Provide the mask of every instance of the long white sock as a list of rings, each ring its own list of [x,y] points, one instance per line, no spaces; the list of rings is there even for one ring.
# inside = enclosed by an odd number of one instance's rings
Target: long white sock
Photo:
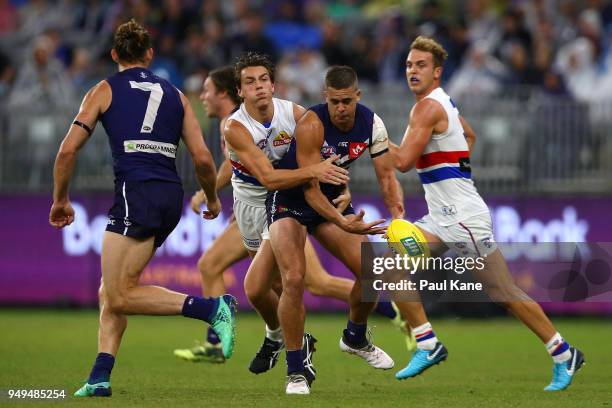
[[[438,340],[432,328],[432,325],[428,322],[411,330],[417,342],[417,348],[425,350],[433,350]]]
[[[276,342],[283,342],[283,335],[282,330],[280,326],[276,329],[272,330],[266,325],[265,330],[266,328],[266,336],[267,338]]]
[[[546,344],[545,347],[555,363],[561,363],[566,361],[571,358],[570,346],[562,337],[558,331]]]

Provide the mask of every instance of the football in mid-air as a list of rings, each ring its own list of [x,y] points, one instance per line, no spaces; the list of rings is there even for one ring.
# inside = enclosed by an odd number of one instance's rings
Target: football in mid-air
[[[428,245],[424,236],[420,229],[410,222],[402,219],[393,219],[387,229],[386,235],[389,247],[396,253],[402,255],[406,254],[411,257],[429,257],[430,253]]]

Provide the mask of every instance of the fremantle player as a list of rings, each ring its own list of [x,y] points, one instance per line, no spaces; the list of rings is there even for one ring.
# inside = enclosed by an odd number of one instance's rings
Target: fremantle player
[[[478,193],[471,179],[469,156],[475,135],[468,123],[460,116],[456,105],[440,86],[442,66],[447,54],[443,47],[432,39],[419,37],[412,43],[406,62],[406,74],[409,87],[416,97],[416,103],[412,109],[407,130],[400,146],[389,145],[397,167],[404,173],[415,167],[424,188],[429,213],[415,224],[423,233],[432,250],[432,256],[440,256],[448,247],[460,256],[473,256],[484,257],[485,269],[473,271],[475,278],[482,282],[489,296],[517,317],[541,339],[554,361],[553,380],[544,390],[552,391],[563,390],[569,386],[575,373],[584,362],[583,354],[568,344],[556,330],[539,305],[515,285],[503,257],[493,238],[492,223],[488,208]],[[413,377],[446,358],[447,352],[444,346],[438,341],[421,304],[417,302],[400,302],[403,314],[407,319],[417,340],[417,350],[413,355],[407,367],[395,374],[398,379]]]
[[[53,202],[49,217],[50,224],[61,229],[74,221],[74,213],[68,197],[68,188],[78,152],[91,134],[98,120],[102,122],[110,141],[115,173],[115,201],[109,212],[109,220],[103,240],[101,260],[102,280],[99,292],[100,320],[98,339],[98,354],[87,383],[74,394],[80,396],[111,396],[110,376],[127,322],[127,315],[182,315],[210,323],[220,338],[225,359],[233,354],[235,299],[229,295],[213,298],[189,296],[160,287],[139,285],[140,275],[158,248],[178,223],[182,211],[183,191],[175,166],[175,154],[181,137],[193,159],[198,179],[207,196],[208,210],[203,213],[205,219],[216,218],[221,208],[215,189],[216,173],[213,160],[203,140],[201,131],[187,99],[167,81],[154,75],[147,69],[153,57],[149,34],[134,20],[119,26],[115,34],[111,57],[118,64],[119,72],[96,85],[86,94],[76,118],[61,145],[55,161]]]
[[[266,323],[266,337],[262,346],[248,369],[257,374],[266,371],[274,365],[283,345],[277,314],[278,295],[273,289],[278,279],[274,257],[269,244],[265,205],[267,190],[295,187],[315,179],[343,186],[348,180],[347,171],[334,165],[331,158],[298,170],[278,170],[273,167],[285,154],[292,139],[296,121],[304,112],[304,108],[289,101],[274,98],[274,67],[267,58],[255,53],[246,53],[234,64],[239,96],[245,101],[228,119],[223,132],[226,139],[230,161],[233,169],[232,183],[234,198],[234,212],[244,245],[254,259],[247,272],[244,283],[245,292],[251,303]],[[307,335],[303,346],[312,352],[313,337]]]
[[[342,188],[313,180],[303,187],[269,192],[266,203],[270,234],[270,242],[280,270],[283,284],[278,313],[287,349],[287,394],[310,394],[309,368],[304,365],[300,351],[305,319],[303,300],[305,261],[303,247],[308,232],[314,235],[317,240],[357,277],[349,297],[350,313],[347,326],[340,340],[340,350],[362,357],[374,368],[387,369],[393,368],[394,362],[384,351],[373,345],[367,335],[367,319],[375,304],[362,302],[360,245],[368,240],[363,234],[375,234],[384,232],[385,228],[376,226],[384,221],[362,222],[363,212],[356,216],[350,204],[342,213],[330,203]],[[385,203],[393,218],[401,218],[404,213],[402,195],[396,178],[392,159],[388,152],[388,136],[383,121],[368,108],[358,103],[361,95],[354,70],[345,66],[334,66],[327,71],[325,82],[326,103],[311,107],[298,123],[290,150],[279,164],[280,168],[307,168],[323,158],[337,158],[334,163],[346,169],[366,151],[370,154],[383,195]]]

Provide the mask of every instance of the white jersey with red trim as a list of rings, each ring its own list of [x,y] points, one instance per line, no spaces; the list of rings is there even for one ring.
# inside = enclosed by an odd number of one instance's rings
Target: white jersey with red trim
[[[241,123],[247,130],[251,136],[255,145],[266,155],[274,166],[286,153],[291,143],[296,124],[293,111],[293,105],[291,101],[273,98],[274,112],[272,120],[269,124],[262,124],[250,116],[245,107],[244,102],[228,119],[235,120]],[[265,207],[265,202],[267,190],[240,161],[238,157],[229,144],[227,144],[228,151],[233,173],[231,181],[233,189],[234,197],[242,200],[254,206]]]
[[[442,226],[447,226],[461,222],[473,216],[487,212],[488,208],[477,191],[471,178],[471,170],[469,158],[469,150],[462,125],[459,118],[459,112],[455,104],[442,88],[438,87],[425,97],[434,100],[441,104],[446,113],[448,120],[448,127],[445,132],[438,134],[433,134],[423,153],[416,163],[417,172],[425,191],[425,197],[428,207],[429,213],[435,222]]]

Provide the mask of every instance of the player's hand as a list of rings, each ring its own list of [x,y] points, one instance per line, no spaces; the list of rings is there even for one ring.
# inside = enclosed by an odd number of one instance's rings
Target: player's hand
[[[66,226],[71,224],[74,220],[74,211],[69,200],[61,203],[54,202],[52,205],[49,216],[49,224],[57,228],[62,228]]]
[[[348,183],[349,179],[348,174],[349,174],[348,170],[347,170],[335,165],[334,161],[341,157],[338,155],[333,155],[327,159],[313,166],[314,174],[317,179],[321,182],[336,185],[342,185]]]
[[[206,198],[205,194],[203,190],[199,190],[195,192],[191,198],[190,205],[191,209],[197,214],[199,214],[201,210],[201,206],[206,203]]]
[[[342,229],[350,233],[358,234],[363,235],[371,235],[384,234],[386,231],[386,226],[379,226],[386,221],[383,219],[381,219],[367,223],[362,220],[365,214],[365,211],[361,210],[358,214],[354,215],[350,215],[345,217],[345,221],[340,225]]]
[[[215,200],[207,202],[207,210],[202,211],[203,217],[203,218],[209,220],[213,219],[217,217],[221,211],[221,204],[218,198],[219,197],[215,197]]]
[[[334,199],[333,198],[332,202],[336,207],[340,213],[343,213],[350,204],[352,198],[349,190],[347,188],[344,192]]]

